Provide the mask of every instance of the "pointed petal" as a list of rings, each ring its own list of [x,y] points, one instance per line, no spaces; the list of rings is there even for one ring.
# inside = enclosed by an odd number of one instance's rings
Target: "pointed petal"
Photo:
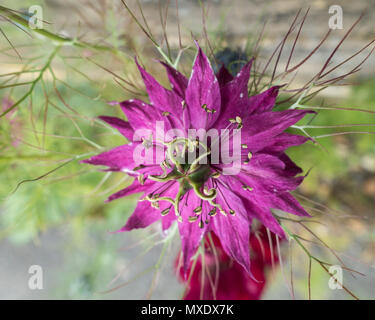
[[[271,208],[278,209],[283,211],[289,213],[299,216],[304,216],[311,217],[308,213],[298,202],[290,193],[284,193],[280,194],[274,195],[268,197],[267,202]]]
[[[202,229],[199,226],[199,221],[191,222],[188,221],[189,217],[195,215],[193,210],[201,205],[201,200],[197,197],[193,191],[190,191],[185,195],[186,199],[180,206],[181,214],[183,221],[178,223],[179,231],[181,239],[182,244],[183,260],[183,265],[185,273],[187,272],[191,258],[195,253],[206,231],[207,227],[205,223]],[[207,209],[204,202],[204,207],[201,214],[206,214],[207,212],[202,212],[208,210]]]
[[[251,59],[241,70],[232,81],[228,82],[221,90],[221,95],[223,107],[230,108],[231,104],[235,104],[239,102],[239,101],[248,97],[248,85],[253,59]]]
[[[245,111],[249,101],[248,94],[248,85],[252,63],[253,59],[246,64],[236,76],[236,77],[221,88],[221,113],[216,122],[213,126],[218,129],[227,127],[229,123],[229,119],[239,116],[243,117]]]
[[[172,67],[168,64],[161,62],[161,63],[166,69],[168,77],[169,80],[173,91],[177,94],[183,99],[185,99],[185,93],[188,83],[188,79],[181,73],[177,70]]]
[[[189,109],[190,123],[193,128],[197,129],[210,127],[210,124],[216,120],[220,113],[221,102],[219,85],[207,56],[203,52],[197,43],[198,51],[186,92],[186,102]],[[210,110],[215,109],[216,113],[208,113],[201,107],[205,105]]]
[[[108,151],[92,157],[88,159],[81,161],[82,163],[86,163],[94,165],[101,165],[109,167],[112,171],[119,171],[125,169],[134,169],[135,165],[133,158],[133,153],[135,144],[122,145]]]
[[[173,116],[178,117],[182,110],[182,98],[178,96],[175,92],[168,90],[161,85],[148,73],[140,66],[137,60],[136,61],[137,66],[141,74],[147,90],[150,100],[151,104],[161,112],[170,112]]]
[[[250,104],[248,108],[248,112],[251,113],[255,114],[256,113],[260,113],[272,111],[273,107],[274,107],[279,90],[280,86],[274,86],[261,93],[254,96],[250,97],[249,102]]]
[[[264,226],[274,233],[278,235],[282,238],[285,238],[285,234],[279,223],[275,217],[272,214],[269,208],[267,208],[263,207],[260,203],[253,198],[249,198],[243,200],[249,212],[251,212],[251,215],[256,217]]]
[[[228,255],[242,266],[247,272],[251,277],[252,275],[250,269],[249,241],[250,229],[249,221],[240,215],[230,216],[232,215],[224,216],[218,213],[212,220],[212,228],[214,232],[219,238],[222,244],[224,250]]]
[[[149,201],[138,201],[137,206],[132,214],[127,221],[124,227],[115,232],[130,231],[134,229],[145,228],[157,221],[161,219],[161,215],[156,209],[152,207]]]
[[[287,149],[291,147],[300,145],[312,139],[309,138],[301,135],[288,134],[290,133],[283,132],[274,138],[272,142],[262,150],[262,152],[269,153],[273,154],[274,153],[284,152]]]
[[[157,183],[149,179],[144,182],[144,184],[139,183],[139,182],[136,178],[131,185],[111,195],[107,200],[107,202],[108,202],[130,195],[147,191],[151,188]]]
[[[130,125],[129,122],[127,122],[121,119],[115,117],[105,116],[99,116],[100,119],[119,131],[122,135],[130,141],[132,140],[133,136],[133,130]]]
[[[223,64],[220,69],[216,76],[218,80],[219,84],[220,87],[224,87],[227,83],[233,80],[234,78],[232,75]]]
[[[247,145],[249,150],[252,152],[256,152],[273,143],[274,142],[274,138],[303,118],[307,113],[313,113],[313,111],[307,110],[285,110],[287,111],[270,112],[266,112],[249,116],[243,120],[243,126],[241,134],[241,142]]]

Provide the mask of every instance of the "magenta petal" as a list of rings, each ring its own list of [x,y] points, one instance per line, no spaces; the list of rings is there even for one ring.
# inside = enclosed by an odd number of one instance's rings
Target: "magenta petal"
[[[108,202],[111,201],[115,200],[119,198],[138,193],[144,192],[149,190],[152,186],[156,184],[157,183],[151,180],[147,180],[143,183],[145,184],[140,184],[138,180],[136,178],[131,185],[111,195],[107,200]]]
[[[83,160],[82,163],[86,163],[94,165],[101,165],[109,167],[112,171],[117,171],[125,169],[133,169],[135,165],[133,158],[134,144],[130,145],[122,145],[115,148],[106,152],[104,152],[89,159]]]
[[[198,220],[192,223],[188,221],[189,216],[195,215],[193,210],[201,205],[201,199],[197,197],[193,191],[191,191],[184,195],[186,196],[185,200],[182,200],[182,204],[180,206],[181,214],[183,221],[178,223],[179,231],[181,239],[182,244],[183,260],[183,265],[185,272],[187,272],[191,258],[195,253],[205,233],[207,227],[205,223],[202,229],[199,226]],[[201,215],[207,215],[207,210],[206,205],[204,202]]]
[[[263,149],[262,148],[262,152],[271,153],[277,153],[282,152],[291,147],[300,145],[312,139],[309,138],[301,135],[297,135],[291,134],[284,132],[275,137],[274,138],[270,143],[270,144]]]
[[[252,63],[253,60],[250,60],[241,70],[232,81],[226,83],[221,89],[221,113],[214,126],[219,129],[221,128],[225,128],[228,126],[230,118],[236,118],[237,115],[243,117],[247,108],[248,102],[249,101],[248,94],[248,85]]]
[[[133,136],[133,130],[130,125],[129,122],[127,122],[121,119],[115,117],[103,116],[98,117],[103,121],[107,123],[111,126],[116,129],[126,138],[130,141],[132,140]]]
[[[268,229],[282,238],[285,238],[285,234],[279,223],[275,217],[272,214],[269,208],[263,207],[261,203],[255,201],[255,199],[249,198],[243,200],[247,208],[248,212],[250,212]]]
[[[268,112],[272,110],[275,104],[276,100],[279,90],[280,86],[274,86],[263,92],[254,96],[250,97],[249,101],[250,103],[248,111],[251,113],[259,113]]]
[[[280,155],[279,156],[280,160],[281,160],[285,163],[285,167],[284,174],[287,176],[291,176],[293,177],[303,172],[303,170],[299,167],[284,153]]]
[[[185,99],[185,93],[188,83],[188,79],[182,74],[177,70],[172,67],[168,64],[161,62],[162,64],[166,69],[168,77],[169,80],[173,91],[179,95],[182,99]]]
[[[233,80],[227,83],[221,90],[222,104],[227,108],[234,107],[230,104],[237,103],[243,99],[248,99],[248,83],[249,81],[251,68],[253,60],[250,60],[240,71]]]
[[[151,205],[149,201],[139,201],[134,211],[127,221],[124,227],[115,232],[130,231],[134,229],[145,228],[157,221],[160,220],[161,216],[158,210],[154,209]]]
[[[219,71],[216,76],[218,80],[219,84],[220,87],[224,87],[228,82],[232,81],[234,77],[232,75],[227,69],[224,65],[222,65]]]
[[[309,110],[285,110],[287,111],[270,112],[266,112],[259,114],[252,115],[243,120],[243,126],[241,134],[241,139],[242,143],[246,144],[251,152],[256,152],[273,143],[275,137],[282,133],[285,130],[299,121],[307,114],[313,112]]]
[[[220,113],[221,102],[219,85],[207,56],[206,56],[198,45],[198,53],[195,60],[191,75],[186,92],[186,102],[189,109],[190,122],[192,127],[196,129],[205,128],[209,127],[216,119]],[[210,110],[215,109],[216,113],[208,113],[201,107],[205,105]]]
[[[226,253],[242,266],[247,271],[250,276],[252,276],[250,269],[249,241],[250,229],[249,221],[245,218],[240,215],[230,216],[232,215],[224,216],[218,213],[212,220],[212,228],[214,232],[219,238]]]
[[[175,92],[168,90],[161,85],[148,73],[140,66],[136,59],[136,63],[141,74],[147,90],[150,100],[151,104],[156,108],[162,112],[169,112],[173,115],[177,117],[179,116],[182,109],[182,98],[178,96]]]
[[[286,193],[275,195],[269,196],[267,200],[266,200],[269,204],[271,208],[278,209],[285,212],[293,214],[299,216],[305,216],[310,217],[310,216],[306,211],[290,193],[286,192]]]

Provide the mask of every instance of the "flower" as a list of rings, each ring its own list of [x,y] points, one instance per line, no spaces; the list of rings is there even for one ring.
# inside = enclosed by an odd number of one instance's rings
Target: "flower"
[[[172,89],[166,89],[160,84],[136,62],[149,96],[150,103],[135,99],[123,101],[120,105],[129,122],[113,117],[99,117],[116,129],[131,142],[83,161],[93,165],[102,165],[113,171],[122,171],[137,178],[130,186],[110,196],[109,201],[137,193],[143,193],[134,212],[120,231],[128,231],[138,228],[145,228],[160,219],[165,232],[176,219],[182,243],[183,265],[186,274],[191,259],[207,232],[212,231],[219,239],[225,253],[245,269],[251,276],[249,246],[250,227],[253,219],[258,219],[263,225],[282,238],[286,235],[271,211],[271,207],[304,217],[309,215],[290,193],[303,181],[304,177],[297,175],[302,172],[284,152],[287,148],[305,143],[309,139],[303,136],[286,133],[286,129],[312,111],[293,109],[282,111],[272,111],[280,87],[274,86],[257,95],[248,97],[248,87],[252,62],[251,59],[234,78],[224,66],[215,74],[207,57],[197,43],[198,50],[189,79],[169,65],[162,63],[166,70]],[[235,165],[228,164],[220,152],[220,162],[214,163],[209,151],[218,145],[221,152],[225,148],[216,140],[204,144],[184,137],[172,137],[163,141],[157,140],[156,122],[162,123],[166,130],[176,129],[187,135],[188,129],[220,131],[221,142],[235,139],[236,134],[241,134],[240,162]],[[134,156],[142,147],[144,152],[152,147],[166,154],[165,158],[157,159],[153,153],[151,163],[139,165]],[[188,155],[195,154],[202,148],[207,151],[192,162],[184,163]],[[207,159],[205,165],[196,160]],[[235,151],[231,145],[229,152]]]
[[[205,275],[202,278],[202,256],[199,257],[193,269],[191,262],[188,272],[190,278],[185,281],[184,276],[183,268],[179,268],[179,256],[176,260],[177,271],[179,272],[181,281],[186,283],[187,286],[184,295],[185,300],[256,300],[260,299],[266,285],[267,281],[266,273],[272,265],[276,266],[278,262],[278,258],[276,244],[275,235],[271,236],[272,245],[270,244],[265,227],[262,226],[250,236],[251,260],[251,271],[255,278],[251,278],[242,267],[225,253],[219,239],[212,233],[212,242],[205,235],[204,268]]]

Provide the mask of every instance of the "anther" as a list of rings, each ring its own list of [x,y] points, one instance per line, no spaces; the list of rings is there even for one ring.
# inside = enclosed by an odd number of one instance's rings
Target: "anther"
[[[211,177],[216,179],[220,177],[220,173],[217,171],[213,173],[212,172]]]
[[[165,116],[169,116],[170,114],[170,112],[166,111],[161,113],[163,114],[161,115]]]
[[[193,213],[200,214],[202,211],[202,207],[200,206],[198,207],[193,210],[195,212]]]
[[[192,223],[193,222],[197,221],[198,220],[198,216],[189,216],[188,219],[188,221]]]
[[[247,191],[251,191],[254,189],[252,187],[245,185],[243,185],[242,188],[243,190]]]
[[[163,216],[167,215],[170,211],[170,208],[167,208],[161,211],[161,215]]]

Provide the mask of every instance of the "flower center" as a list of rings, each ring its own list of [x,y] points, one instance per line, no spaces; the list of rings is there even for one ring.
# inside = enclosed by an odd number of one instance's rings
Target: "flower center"
[[[158,194],[149,195],[145,198],[153,203],[157,203],[161,200],[168,201],[171,205],[170,209],[163,210],[162,215],[168,214],[172,206],[179,221],[182,221],[179,205],[182,200],[188,191],[193,190],[196,195],[203,201],[207,201],[215,208],[220,206],[213,202],[217,195],[217,190],[214,188],[208,189],[203,187],[209,178],[213,176],[211,167],[208,163],[207,159],[210,154],[209,147],[198,141],[194,141],[184,138],[177,138],[169,142],[164,144],[167,148],[165,158],[160,165],[164,173],[158,176],[150,174],[149,179],[160,182],[178,181],[179,185],[179,190],[175,198],[163,197]],[[202,206],[195,208],[194,213],[199,215],[202,210]],[[194,216],[189,218],[190,223],[196,220]],[[215,215],[216,209],[211,211],[211,215]],[[203,226],[201,221],[200,226]]]

